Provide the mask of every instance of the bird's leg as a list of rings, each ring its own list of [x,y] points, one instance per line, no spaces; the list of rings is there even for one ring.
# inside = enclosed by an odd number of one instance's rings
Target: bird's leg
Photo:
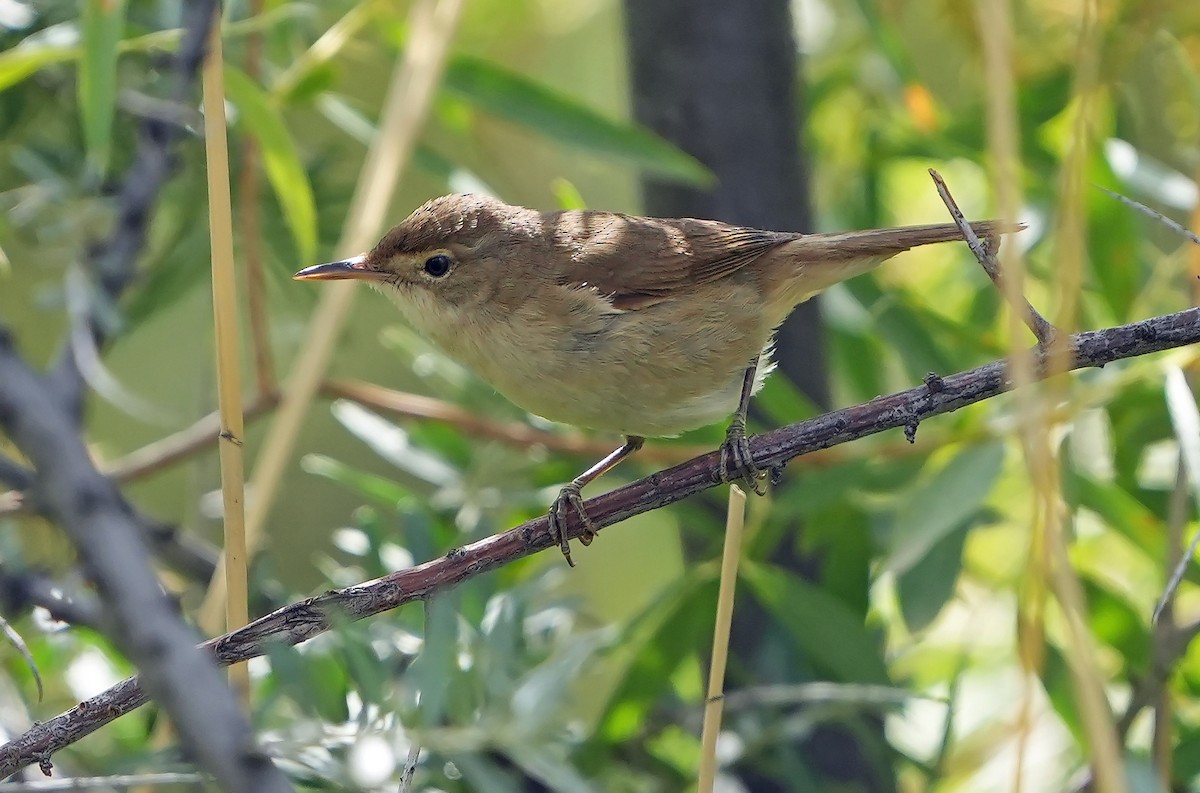
[[[726,434],[726,438],[721,448],[719,467],[721,482],[726,483],[739,478],[758,495],[765,495],[764,472],[754,464],[746,436],[746,422],[748,409],[753,390],[760,356],[756,356],[746,370],[738,406]]]
[[[569,565],[574,566],[566,533],[566,510],[568,506],[574,509],[583,525],[583,530],[579,538],[580,542],[585,546],[590,544],[596,534],[592,522],[585,509],[581,493],[582,488],[618,464],[621,460],[640,449],[644,443],[644,438],[637,436],[627,436],[624,444],[606,456],[577,477],[562,489],[549,510],[549,533],[558,543],[562,553]]]

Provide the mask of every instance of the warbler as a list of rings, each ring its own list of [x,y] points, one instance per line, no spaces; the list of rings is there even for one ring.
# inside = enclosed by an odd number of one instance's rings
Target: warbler
[[[293,276],[301,280],[360,279],[386,294],[416,330],[526,411],[557,422],[624,435],[625,443],[564,487],[550,509],[550,529],[568,562],[573,565],[565,531],[566,510],[574,509],[583,525],[582,544],[591,542],[595,532],[583,504],[581,488],[642,446],[646,437],[671,436],[733,416],[721,453],[722,482],[744,477],[756,490],[762,474],[752,461],[744,430],[748,403],[771,369],[770,352],[774,331],[799,303],[912,247],[961,239],[961,231],[952,224],[813,234],[768,231],[709,220],[652,218],[593,210],[541,211],[510,205],[484,194],[451,194],[426,202],[361,256],[304,268]],[[971,224],[981,238],[1018,228],[1014,224],[991,221]]]

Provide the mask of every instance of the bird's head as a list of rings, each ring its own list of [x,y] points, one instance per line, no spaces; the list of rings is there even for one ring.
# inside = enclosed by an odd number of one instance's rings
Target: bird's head
[[[466,306],[492,301],[513,280],[506,264],[510,250],[537,237],[541,220],[537,212],[512,206],[480,194],[451,194],[427,202],[387,233],[371,251],[350,258],[309,267],[294,274],[296,280],[364,280],[392,297],[406,311],[415,306],[438,306],[460,310]]]

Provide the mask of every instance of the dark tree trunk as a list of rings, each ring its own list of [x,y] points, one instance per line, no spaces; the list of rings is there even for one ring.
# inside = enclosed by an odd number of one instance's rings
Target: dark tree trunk
[[[627,0],[625,5],[635,118],[701,160],[719,179],[714,190],[701,190],[648,178],[644,183],[645,212],[651,215],[700,217],[780,231],[809,231],[812,227],[806,169],[801,154],[797,56],[788,4],[779,0],[749,0],[733,3],[716,0],[698,0],[685,4],[663,0]],[[781,370],[819,405],[827,406],[829,395],[817,302],[802,304],[780,331],[776,357]]]
[[[693,216],[782,231],[809,231],[812,225],[800,131],[803,106],[791,14],[786,0],[696,0],[683,4],[669,0],[625,0],[635,118],[699,159],[714,172],[719,182],[709,191],[648,178],[642,183],[646,215]],[[881,722],[875,722],[866,731],[819,726],[797,751],[786,748],[748,759],[738,770],[743,781],[755,791],[803,789],[803,777],[852,789],[887,792],[896,789],[885,754]],[[780,370],[819,406],[829,404],[829,389],[817,301],[809,301],[793,313],[778,335],[776,355]],[[731,649],[736,666],[762,677],[785,676],[768,682],[794,682],[802,673],[798,664],[782,661],[765,613],[740,602]],[[821,560],[794,556],[792,543],[782,543],[771,560],[811,578]]]

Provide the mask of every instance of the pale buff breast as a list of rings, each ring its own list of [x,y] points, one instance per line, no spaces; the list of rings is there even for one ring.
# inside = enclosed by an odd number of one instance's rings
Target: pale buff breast
[[[745,370],[751,359],[769,345],[772,330],[755,303],[752,289],[728,280],[694,291],[685,302],[670,299],[635,310],[617,311],[606,299],[589,290],[560,288],[534,305],[527,302],[506,316],[471,316],[436,302],[416,290],[403,293],[387,290],[414,327],[524,410],[557,422],[628,435],[667,436],[720,421],[733,413],[739,398]],[[764,364],[759,368],[757,388],[770,368]]]

